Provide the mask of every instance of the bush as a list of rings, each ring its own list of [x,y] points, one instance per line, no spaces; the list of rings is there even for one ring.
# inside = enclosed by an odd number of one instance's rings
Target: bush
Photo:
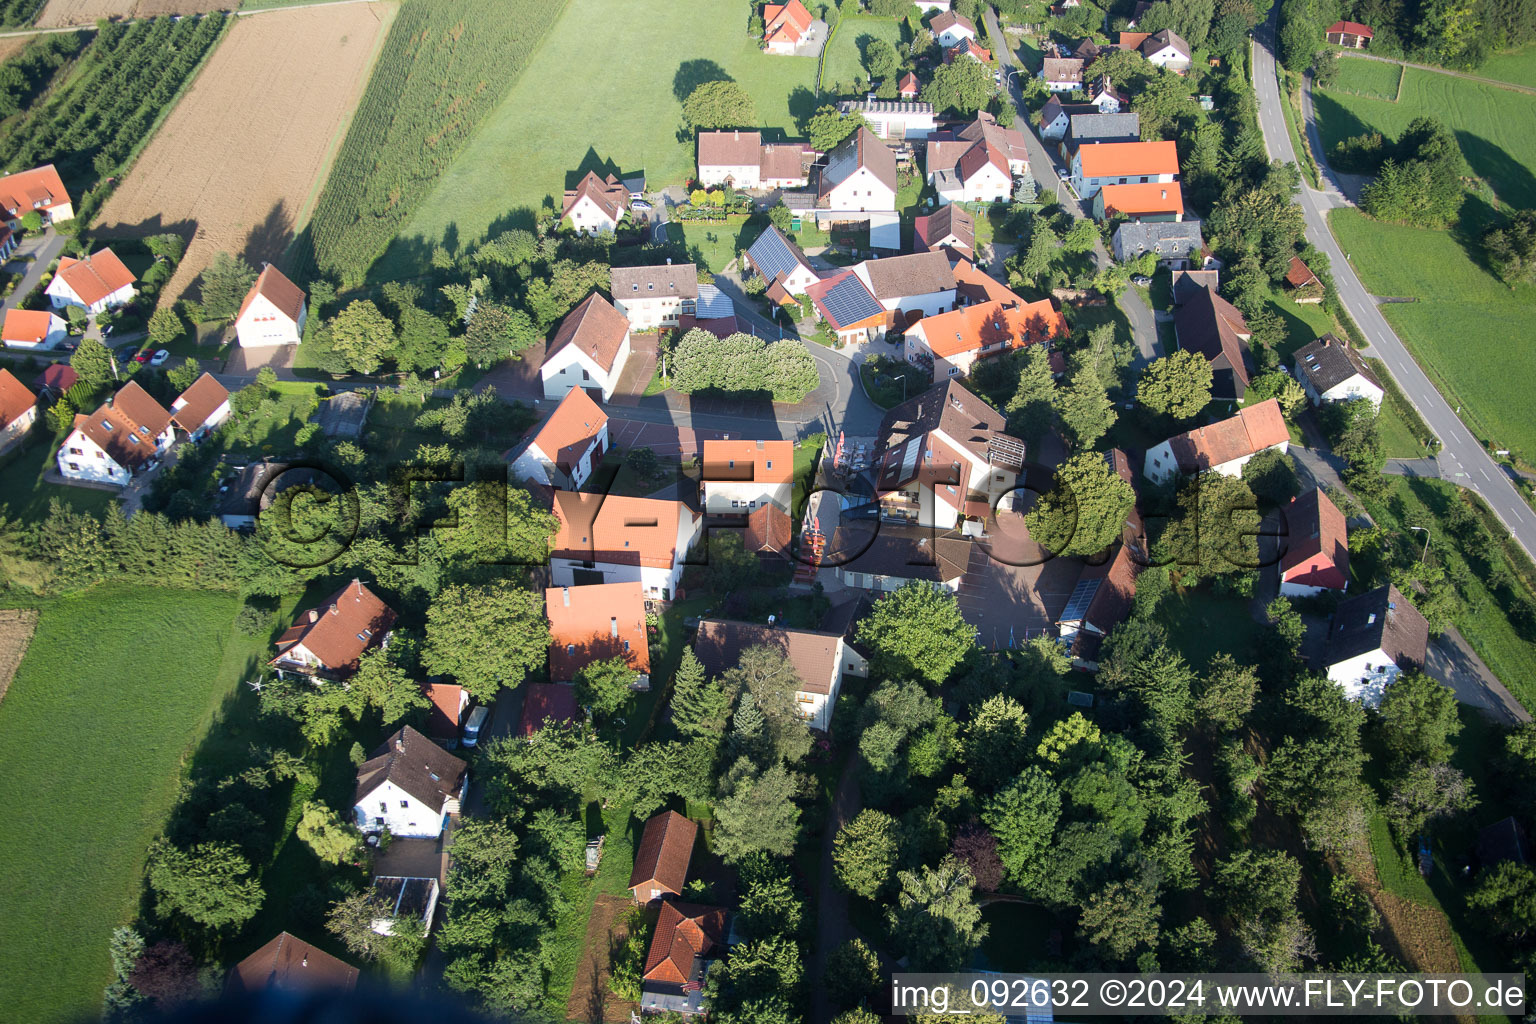
[[[242,607],[235,620],[236,628],[244,635],[252,637],[261,637],[270,632],[272,621],[272,615],[271,611],[246,602]]]

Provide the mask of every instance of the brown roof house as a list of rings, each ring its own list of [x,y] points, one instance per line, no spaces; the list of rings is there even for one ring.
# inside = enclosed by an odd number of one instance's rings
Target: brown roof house
[[[580,724],[584,718],[571,683],[551,683],[531,682],[526,684],[523,709],[517,731],[518,736],[533,737],[547,725],[562,726]]]
[[[1322,659],[1328,678],[1342,687],[1346,696],[1372,707],[1379,705],[1387,687],[1404,671],[1421,670],[1425,663],[1428,640],[1428,624],[1422,615],[1397,588],[1389,584],[1341,602],[1335,611]]]
[[[611,271],[611,293],[615,307],[628,320],[631,331],[645,331],[678,326],[681,317],[696,315],[699,295],[698,271],[695,264],[674,264],[669,260],[666,264],[640,267],[614,267]]]
[[[1083,667],[1096,668],[1099,648],[1103,640],[1114,627],[1128,618],[1134,601],[1137,575],[1142,567],[1127,543],[1116,546],[1113,557],[1098,565],[1085,565],[1057,622],[1061,637],[1070,644],[1074,656]]]
[[[914,246],[921,251],[940,251],[969,259],[975,256],[975,225],[973,216],[961,206],[951,203],[940,206],[934,213],[916,217],[914,225]]]
[[[383,742],[357,770],[354,810],[356,825],[367,834],[387,831],[395,837],[435,838],[440,835],[449,815],[458,813],[467,781],[467,764],[410,726],[405,726]]]
[[[0,369],[0,453],[7,451],[24,439],[36,421],[38,397],[6,369]]]
[[[936,535],[933,528],[882,523],[872,538],[867,530],[855,530],[845,524],[840,524],[828,550],[835,553],[837,578],[846,586],[877,593],[892,591],[913,580],[921,580],[956,593],[969,567],[972,543],[954,535]]]
[[[1379,410],[1385,391],[1374,373],[1357,352],[1330,332],[1296,351],[1294,358],[1298,378],[1313,405],[1364,398]]]
[[[172,423],[187,435],[189,440],[195,443],[200,441],[227,419],[230,413],[229,392],[210,374],[205,372],[174,401],[170,409]]]
[[[15,221],[35,210],[41,213],[45,224],[73,219],[72,201],[55,166],[49,163],[43,166],[0,177],[0,219]]]
[[[1179,348],[1204,355],[1211,364],[1213,372],[1212,399],[1219,401],[1241,401],[1251,378],[1253,363],[1248,343],[1251,333],[1241,312],[1209,288],[1177,308],[1174,323]]]
[[[594,292],[566,316],[548,343],[540,370],[545,399],[560,400],[571,388],[580,387],[606,402],[611,398],[631,351],[630,324],[624,315],[599,293]]]
[[[730,914],[724,909],[677,902],[662,903],[645,964],[640,1004],[642,1014],[678,1013],[687,1017],[705,1012],[704,989],[709,965],[726,947]]]
[[[613,233],[629,211],[630,189],[613,175],[601,178],[594,172],[589,171],[574,189],[565,191],[561,212],[562,219],[569,219],[577,233],[590,234]]]
[[[396,613],[356,578],[314,608],[307,610],[276,642],[278,653],[269,663],[280,673],[290,672],[329,679],[342,679],[356,671],[361,655],[370,648],[385,641],[396,618]]]
[[[225,990],[226,997],[256,994],[270,989],[299,994],[326,992],[350,992],[357,987],[359,969],[284,931],[233,967],[226,979]]]
[[[1160,484],[1175,476],[1212,472],[1239,478],[1245,464],[1257,453],[1271,449],[1286,453],[1289,442],[1289,432],[1276,399],[1269,399],[1243,409],[1230,418],[1177,435],[1150,449],[1145,456],[1143,475],[1150,481]]]
[[[300,343],[307,321],[306,293],[271,264],[266,264],[249,290],[236,317],[236,331],[240,347],[260,347]]]
[[[698,831],[698,824],[670,809],[647,820],[636,854],[628,887],[637,903],[644,904],[680,895],[687,880],[687,870]]]
[[[515,480],[528,480],[561,490],[578,490],[589,478],[610,446],[607,415],[590,396],[586,388],[572,387],[561,400],[550,417],[523,442],[508,454]]]
[[[708,675],[718,676],[737,665],[746,650],[756,647],[768,647],[781,657],[782,664],[796,676],[796,697],[799,714],[812,728],[827,731],[844,674],[864,678],[868,673],[867,661],[838,634],[725,620],[702,620],[699,625],[693,648]]]
[[[1042,62],[1042,68],[1037,76],[1044,84],[1047,90],[1053,92],[1068,92],[1082,88],[1085,62],[1080,58],[1045,57]]]
[[[1321,490],[1315,488],[1298,496],[1284,509],[1285,539],[1280,565],[1281,577],[1280,594],[1288,596],[1312,596],[1328,590],[1344,592],[1348,583],[1348,547],[1346,519],[1343,514]]]
[[[898,189],[897,165],[894,151],[867,127],[861,127],[829,152],[819,172],[815,215],[818,225],[825,229],[834,224],[868,224],[869,248],[900,251],[900,218],[896,211],[896,197]]]
[[[63,478],[126,486],[133,476],[154,469],[174,439],[172,415],[134,381],[130,381],[93,413],[75,415],[73,427],[56,454],[57,468]]]
[[[763,143],[760,132],[733,130],[727,131],[700,132],[698,138],[698,182],[705,188],[725,183],[741,189],[799,188],[809,184],[809,170],[816,153],[803,143]]]

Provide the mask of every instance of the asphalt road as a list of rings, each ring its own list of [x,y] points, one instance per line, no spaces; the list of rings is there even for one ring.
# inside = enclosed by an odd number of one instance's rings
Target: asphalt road
[[[1441,477],[1478,493],[1526,552],[1536,556],[1536,516],[1506,476],[1427,378],[1361,283],[1328,227],[1327,212],[1344,199],[1310,189],[1304,182],[1297,200],[1305,216],[1307,238],[1328,256],[1341,300],[1369,343],[1368,354],[1381,358],[1406,395],[1441,441],[1443,447],[1436,460]],[[1274,55],[1274,43],[1279,5],[1256,33],[1252,46],[1254,75],[1260,124],[1270,158],[1295,164],[1296,156],[1284,118]]]

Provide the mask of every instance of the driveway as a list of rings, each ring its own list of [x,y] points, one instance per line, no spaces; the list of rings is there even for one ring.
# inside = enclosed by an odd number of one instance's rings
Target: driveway
[[[1446,633],[1432,641],[1427,652],[1426,673],[1450,687],[1461,702],[1478,708],[1495,721],[1512,726],[1531,721],[1532,716],[1485,665],[1458,631],[1453,626]]]
[[[978,641],[988,649],[1007,649],[1051,628],[1066,605],[1083,567],[1079,560],[1052,556],[1030,539],[1021,514],[1003,512],[990,522],[991,536],[972,545],[969,568],[961,580],[958,599],[963,618],[978,629]]]
[[[67,239],[49,227],[40,234],[33,234],[21,242],[4,268],[9,273],[23,272],[23,279],[4,301],[3,308],[7,310],[19,307],[21,303],[40,282],[48,267],[62,252]],[[32,255],[35,259],[23,261],[17,257]]]

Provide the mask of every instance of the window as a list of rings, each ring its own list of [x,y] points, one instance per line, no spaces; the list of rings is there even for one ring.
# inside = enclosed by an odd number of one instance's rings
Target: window
[[[623,650],[626,654],[630,653],[631,649],[631,642],[628,640],[623,640]]]
[[[104,420],[100,422],[104,429],[110,432],[113,428],[112,424],[108,420]]]
[[[140,443],[138,437],[130,434],[129,438],[129,442],[136,445]]]
[[[773,468],[773,464],[771,460],[766,460],[766,468],[770,470]]]
[[[140,433],[146,436],[149,436],[150,432],[147,427],[141,426],[138,428]]]
[[[80,455],[84,454],[82,449],[75,447],[70,447],[68,450],[70,454],[75,455]]]
[[[590,380],[590,372],[583,368],[582,374],[583,380]]]
[[[381,814],[387,813],[387,802],[381,801],[379,805]]]
[[[661,898],[661,890],[653,887],[650,891],[650,899],[654,900]]]
[[[403,799],[399,801],[402,809],[408,809],[410,805],[408,800]]]
[[[78,464],[72,461],[68,463],[71,470],[75,472],[79,472],[80,468]]]
[[[567,644],[566,648],[567,656],[574,656],[577,647],[573,644]]]

